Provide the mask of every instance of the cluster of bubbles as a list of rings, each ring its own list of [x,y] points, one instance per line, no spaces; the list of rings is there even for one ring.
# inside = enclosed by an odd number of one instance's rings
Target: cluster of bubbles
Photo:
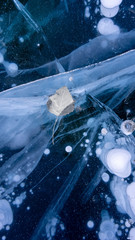
[[[97,27],[98,32],[102,35],[119,34],[120,32],[120,28],[113,22],[112,18],[116,16],[119,11],[119,7],[122,2],[122,0],[109,1],[105,0],[100,0],[100,2],[97,0],[96,4],[97,4],[98,7],[96,7],[95,12],[96,15],[99,11],[100,13],[100,15],[104,17],[98,22]],[[91,11],[90,0],[86,0],[84,1],[85,9],[84,15],[86,19],[91,17]]]
[[[100,11],[101,15],[105,16],[98,22],[97,29],[99,32],[99,33],[103,35],[118,34],[120,33],[120,29],[119,26],[115,25],[112,19],[110,18],[112,18],[117,15],[117,14],[119,11],[119,6],[122,2],[122,0],[109,1],[105,0],[101,0]]]

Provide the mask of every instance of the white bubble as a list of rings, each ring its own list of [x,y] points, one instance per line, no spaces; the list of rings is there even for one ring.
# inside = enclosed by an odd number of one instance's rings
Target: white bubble
[[[130,223],[126,218],[125,225],[127,228],[131,227],[131,224]]]
[[[72,151],[72,147],[70,146],[66,146],[65,151],[69,153]]]
[[[126,120],[122,122],[121,126],[121,130],[125,135],[129,135],[133,133],[132,132],[135,130],[135,122],[134,122],[131,120]]]
[[[6,240],[6,236],[2,236],[2,240]]]
[[[6,227],[7,232],[9,229],[10,231],[10,226],[8,224]]]
[[[102,179],[104,182],[108,182],[110,178],[109,175],[110,174],[104,173],[102,175]]]
[[[97,148],[96,151],[96,155],[99,156],[101,154],[102,150],[101,148]]]
[[[112,172],[118,176],[124,178],[128,177],[131,173],[131,164],[130,159],[131,161],[131,156],[130,152],[125,149],[121,149],[115,148],[117,149],[111,149],[108,153],[106,158],[107,164],[111,172]]]
[[[23,37],[19,37],[19,40],[22,44],[24,42],[24,38]]]
[[[23,188],[25,185],[25,183],[23,182],[19,185]]]
[[[100,0],[103,6],[107,8],[113,8],[120,5],[122,2],[122,0],[111,0],[113,1],[107,0]]]
[[[113,21],[111,19],[107,18],[103,18],[98,22],[97,29],[98,30],[100,34],[105,35],[115,34],[119,34],[120,32],[120,30],[118,26],[116,25],[114,25]]]
[[[111,18],[115,16],[115,14],[116,16],[119,10],[119,6],[117,6],[113,8],[107,8],[105,7],[101,4],[100,8],[101,14],[105,16],[106,17]]]
[[[50,153],[50,149],[46,148],[44,151],[45,156],[46,155],[49,155]]]
[[[15,76],[17,74],[18,70],[18,65],[15,63],[13,63],[3,62],[4,65],[8,74],[11,76]]]
[[[101,133],[104,137],[107,133],[107,129],[106,128],[102,128],[101,131]]]
[[[71,75],[69,78],[70,83],[71,82],[73,81],[73,77]]]
[[[86,6],[85,10],[85,14],[84,14],[86,18],[89,18],[90,16],[90,10],[88,6]]]
[[[87,223],[88,228],[92,229],[94,226],[94,222],[91,220],[90,219]]]
[[[21,178],[19,175],[15,175],[13,178],[14,183],[15,182],[19,182]]]

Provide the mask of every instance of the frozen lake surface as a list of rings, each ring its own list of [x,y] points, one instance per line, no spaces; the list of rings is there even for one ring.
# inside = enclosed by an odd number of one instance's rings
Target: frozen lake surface
[[[103,0],[92,3],[87,0],[81,1],[73,0],[53,1],[47,0],[38,2],[34,0],[22,1],[14,0],[9,3],[2,2],[0,9],[0,29],[1,33],[0,46],[0,133],[0,240],[58,240],[92,240],[116,240],[135,239],[135,109],[135,32],[134,28],[135,20],[135,7],[133,1],[129,1],[128,6],[121,0],[109,1]]]

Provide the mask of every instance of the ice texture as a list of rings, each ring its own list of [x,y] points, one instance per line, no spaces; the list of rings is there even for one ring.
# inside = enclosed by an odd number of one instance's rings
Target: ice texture
[[[134,183],[129,184],[121,179],[121,178],[115,176],[112,181],[110,187],[111,185],[111,190],[114,196],[115,196],[116,202],[116,206],[119,212],[128,214],[133,220],[134,222],[135,220],[134,202],[134,197],[131,197],[131,194],[130,189],[132,189],[133,191],[132,195],[133,194],[134,196],[134,190],[133,190],[132,186],[134,186]]]
[[[13,221],[13,213],[10,205],[8,201],[4,199],[1,199],[0,202],[0,230],[4,228],[6,224],[7,226],[8,224],[10,225]]]
[[[103,18],[96,27],[102,36],[98,36],[76,49],[66,56],[56,59],[42,26],[46,26],[51,17],[47,12],[45,4],[41,10],[32,7],[37,0],[28,1],[25,7],[19,0],[12,0],[28,24],[28,30],[32,28],[27,34],[19,37],[20,44],[26,41],[34,31],[41,36],[53,57],[49,63],[27,69],[18,67],[17,63],[5,61],[4,53],[0,52],[0,63],[7,70],[2,72],[2,76],[6,74],[20,83],[27,83],[0,93],[0,124],[1,128],[0,143],[0,230],[8,230],[13,226],[15,230],[18,225],[25,227],[24,221],[32,229],[30,234],[26,234],[29,240],[37,240],[72,239],[70,230],[69,221],[74,227],[78,223],[80,229],[84,229],[84,225],[91,231],[95,231],[99,239],[117,240],[126,233],[125,227],[132,227],[127,234],[133,240],[134,229],[132,222],[135,222],[135,190],[135,140],[132,130],[128,135],[122,121],[115,111],[124,101],[128,101],[129,95],[135,91],[135,50],[130,50],[134,48],[135,31],[122,32],[112,19]],[[57,90],[64,87],[68,88],[75,104],[74,110],[66,114],[52,114],[47,107],[48,100]],[[22,31],[24,25],[18,29],[19,23],[23,22],[18,13],[5,34],[5,43],[9,44],[14,40],[15,34]],[[102,13],[108,17],[113,17],[117,12],[122,1],[116,1],[110,2],[102,1]],[[126,223],[123,232],[118,230],[120,224],[115,225],[115,214],[122,216],[123,223],[126,215]],[[55,21],[60,13],[69,13],[69,1],[61,1],[65,6],[64,10],[59,8],[53,15]],[[85,18],[90,19],[91,11],[89,1],[85,1]],[[76,239],[85,239],[86,228],[83,236],[77,235]],[[43,20],[38,11],[48,16]],[[89,216],[94,208],[95,219]],[[11,228],[11,236],[17,237],[13,230]],[[106,205],[107,211],[99,206]],[[42,79],[33,77],[35,73]],[[90,214],[86,206],[90,206]],[[39,213],[38,220],[34,216]],[[83,214],[78,217],[83,208]],[[54,8],[54,1],[52,1],[52,8]],[[132,221],[130,225],[127,220]],[[110,10],[105,10],[106,6]],[[6,239],[3,234],[2,239]],[[134,127],[134,118],[132,121]],[[40,0],[39,4],[44,1]],[[22,235],[18,236],[23,239]]]
[[[84,44],[70,53],[70,54],[59,59],[60,64],[62,65],[66,72],[67,71],[68,71],[78,68],[90,65],[110,58],[114,56],[133,49],[134,47],[135,30],[131,30],[133,31],[123,33],[115,34],[111,34],[112,32],[109,33],[112,35],[99,36],[95,37],[95,38],[90,40],[88,43]],[[27,78],[31,73],[35,71],[42,76],[50,76],[58,73],[58,69],[56,64],[56,60],[53,61],[35,68],[27,69],[21,69],[17,72],[23,77]],[[111,21],[112,25],[113,29],[115,25],[113,23],[111,19],[110,18],[109,22]],[[103,20],[105,19],[109,20],[107,18],[103,18]],[[114,45],[115,47],[115,53],[114,50]],[[123,61],[122,65],[124,63],[124,59]],[[127,60],[126,63],[127,65]]]
[[[102,221],[100,225],[100,230],[98,234],[100,240],[117,240],[118,238],[116,237],[117,227],[115,224],[113,219],[110,219],[110,217],[108,213],[108,211],[104,210],[101,213]]]
[[[52,200],[33,235],[32,239],[38,239],[44,236],[48,239],[52,239],[56,232],[57,226],[60,225],[59,215],[80,177],[87,164],[91,146],[93,145],[91,152],[92,156],[94,154],[105,167],[113,174],[119,175],[116,170],[109,167],[106,157],[108,153],[114,149],[120,149],[120,151],[125,151],[131,156],[128,160],[131,168],[135,154],[135,141],[132,135],[128,136],[123,133],[120,128],[121,124],[121,120],[117,116],[109,107],[114,108],[125,98],[126,98],[133,89],[133,80],[135,76],[134,58],[135,52],[131,51],[129,52],[94,66],[90,66],[73,71],[61,74],[32,82],[6,91],[0,94],[0,116],[1,130],[0,149],[8,148],[10,150],[17,150],[17,153],[13,154],[0,168],[0,182],[3,187],[1,194],[1,198],[5,198],[6,194],[11,194],[15,188],[31,174],[38,164],[46,148],[50,149],[52,134],[52,130],[55,120],[55,116],[49,112],[46,105],[49,95],[54,94],[57,89],[66,85],[75,101],[75,109],[80,109],[79,116],[75,111],[64,118],[61,116],[58,121],[54,138],[55,146],[68,135],[75,136],[76,143],[72,142],[65,146],[72,146],[72,152],[67,151],[68,155],[62,158],[60,162],[51,164],[50,168],[35,186],[41,182],[58,166],[69,161],[70,157],[76,153],[76,147],[78,154],[77,160],[74,164],[71,174],[69,174],[53,200]],[[120,207],[131,217],[135,220],[135,217],[130,205],[127,201],[126,188],[125,183],[119,182],[111,188],[116,199],[121,196],[120,201]],[[87,202],[95,189],[98,185],[106,168],[102,167],[97,173],[86,189],[82,193],[82,202]],[[86,137],[87,148],[82,155],[78,147]],[[103,137],[99,141],[98,147],[95,139],[98,139],[98,134]],[[122,191],[121,195],[116,195],[116,187]],[[102,100],[108,107],[94,97]],[[61,119],[66,122],[62,124]],[[127,177],[127,175],[120,175],[123,177]],[[124,88],[120,88],[123,84]],[[86,109],[91,109],[90,112]],[[53,219],[56,219],[55,224]]]

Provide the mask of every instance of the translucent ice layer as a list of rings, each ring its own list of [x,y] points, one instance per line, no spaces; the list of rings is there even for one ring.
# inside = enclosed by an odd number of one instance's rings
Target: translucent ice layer
[[[116,30],[115,27],[117,28],[116,35],[112,30],[111,32],[110,26],[108,30],[105,26],[101,24],[103,26],[101,26],[104,32],[105,30],[108,36],[99,36],[93,39],[92,39],[87,43],[83,45],[76,49],[66,56],[63,57],[59,59],[60,64],[62,65],[65,70],[66,71],[67,71],[82,67],[87,66],[90,64],[97,63],[101,61],[105,60],[114,56],[117,54],[120,54],[126,51],[133,49],[135,45],[134,41],[135,35],[135,31],[133,30],[129,32],[117,34],[119,33],[119,28],[114,25],[112,20],[105,18],[104,18],[100,20],[103,21],[107,19],[107,21],[111,22],[112,29]],[[58,72],[56,61],[55,60],[51,62],[43,65],[36,68],[27,69],[23,69],[18,72],[21,79],[21,73],[23,78],[32,73],[32,72],[36,72],[42,76],[49,76],[53,74],[57,74]],[[114,49],[114,45],[115,47],[115,52]]]
[[[94,65],[42,79],[5,91],[0,93],[0,122],[1,126],[0,147],[1,154],[5,155],[0,169],[1,199],[9,198],[12,204],[19,206],[25,199],[27,194],[22,189],[19,195],[15,193],[17,188],[24,187],[24,183],[36,170],[41,163],[40,171],[34,174],[33,182],[29,181],[31,191],[36,189],[44,183],[45,189],[48,189],[47,179],[60,167],[64,166],[64,175],[58,189],[57,187],[56,180],[52,177],[57,189],[51,197],[48,195],[49,200],[42,218],[32,237],[33,240],[42,239],[52,240],[57,233],[57,228],[61,227],[63,223],[60,217],[61,213],[72,193],[79,183],[85,180],[84,174],[90,161],[89,175],[92,170],[93,163],[96,170],[95,175],[91,177],[88,182],[81,187],[78,198],[82,204],[88,202],[95,189],[99,184],[103,174],[108,170],[110,174],[116,175],[125,178],[129,176],[134,168],[135,148],[135,141],[133,135],[126,135],[121,129],[121,120],[109,107],[116,108],[134,89],[135,65],[135,52],[131,51],[107,61]],[[56,125],[54,135],[54,146],[52,142],[53,127],[56,119],[54,114],[49,112],[46,104],[50,95],[54,94],[61,86],[67,86],[75,102],[75,110],[65,116],[60,116]],[[132,204],[127,198],[125,185],[117,184],[114,183],[112,189],[113,194],[116,199],[120,197],[122,212],[127,213],[134,221],[134,213],[131,208]],[[116,194],[117,186],[122,192],[120,196]],[[117,161],[114,165],[115,155],[117,151]],[[44,172],[41,178],[39,172]],[[128,200],[128,207],[125,206]],[[9,155],[6,155],[7,149]],[[129,170],[127,175],[126,169]],[[50,193],[50,189],[46,193]],[[9,197],[13,194],[14,197]],[[103,101],[97,100],[97,98]]]
[[[0,230],[6,225],[11,224],[13,221],[13,215],[12,210],[8,201],[4,199],[2,200],[0,200]]]
[[[101,213],[102,221],[100,225],[100,230],[98,234],[100,240],[117,240],[118,238],[116,237],[117,227],[115,224],[113,219],[110,219],[108,212],[105,210],[104,209]]]
[[[39,80],[1,93],[0,96],[0,113],[1,117],[0,121],[2,128],[1,127],[0,148],[1,150],[7,148],[11,150],[19,150],[19,152],[13,155],[1,168],[1,181],[5,181],[7,175],[9,180],[6,180],[6,188],[11,188],[9,191],[29,175],[37,165],[52,136],[52,131],[50,131],[53,127],[55,116],[49,112],[46,105],[49,95],[53,94],[59,88],[63,86],[67,86],[75,100],[75,107],[78,108],[85,102],[85,96],[91,93],[106,103],[109,107],[115,107],[125,98],[129,95],[131,90],[133,90],[133,81],[135,73],[134,62],[134,51],[130,52],[95,66],[90,66],[86,68]],[[116,137],[109,129],[109,125],[105,122],[102,128],[106,129],[107,133],[104,137],[104,141],[99,145],[99,149],[103,149],[102,153],[96,150],[98,156],[107,168],[106,156],[107,152],[113,148],[124,148],[132,154],[134,154],[133,147],[132,148],[133,143],[128,145],[127,141],[131,141],[130,138],[122,138],[126,135],[122,133]],[[104,120],[105,116],[109,118],[108,114],[112,114],[110,110],[104,110],[108,112],[103,114],[99,118]],[[20,176],[18,181],[14,181],[15,175]],[[93,123],[89,124],[89,120],[87,127],[90,129]],[[108,142],[111,142],[111,147],[107,147]],[[101,105],[101,110],[105,107]],[[120,88],[123,84],[124,88]],[[98,107],[100,103],[96,103]],[[115,132],[115,126],[113,123],[114,129]],[[4,169],[8,169],[5,172]]]
[[[0,34],[1,30],[4,38],[0,40],[0,78],[1,90],[13,88],[0,93],[0,226],[0,240],[6,240],[79,240],[98,239],[103,240],[134,239],[135,205],[135,140],[134,136],[135,122],[134,106],[135,80],[135,49],[135,30],[129,31],[134,27],[133,12],[124,9],[123,4],[119,7],[121,0],[107,1],[45,0],[10,0],[11,12],[8,8],[0,18]],[[101,11],[105,17],[113,17],[120,10],[116,18],[112,20],[104,18],[100,20],[100,6],[102,2]],[[130,16],[130,26],[126,26],[125,15]],[[60,100],[63,89],[67,89]],[[75,22],[75,29],[70,26]],[[7,6],[1,0],[3,7]],[[57,52],[60,59],[56,58]],[[98,18],[94,18],[97,13]],[[68,44],[73,46],[68,48]]]
[[[79,135],[78,143],[74,146],[72,141],[71,145],[73,145],[72,153],[62,160],[61,164],[66,161],[70,161],[70,158],[74,158],[75,151],[77,151],[79,155],[79,159],[75,164],[72,170],[71,174],[69,174],[63,185],[46,211],[44,216],[38,226],[33,236],[32,240],[43,238],[43,236],[48,236],[47,240],[48,239],[52,239],[54,235],[50,233],[53,226],[52,222],[54,218],[55,219],[59,219],[59,215],[70,195],[80,178],[89,161],[89,155],[92,159],[95,156],[102,161],[102,162],[106,167],[109,171],[109,169],[106,157],[109,151],[115,148],[127,149],[132,156],[132,161],[135,155],[134,150],[134,138],[130,139],[122,133],[119,129],[119,120],[117,116],[107,107],[94,98],[89,95],[85,98],[86,102],[85,102],[79,106],[83,110],[87,104],[87,109],[91,109],[91,111],[92,119],[88,118],[82,119],[82,124],[80,125],[78,121],[78,130],[74,128],[73,130],[68,131],[73,123],[72,121],[64,124],[62,128],[67,135],[73,134],[71,136]],[[102,168],[95,174],[94,181],[92,180],[86,189],[81,195],[83,201],[84,197],[88,200],[96,187],[99,183],[103,172],[106,169]],[[89,140],[85,150],[81,156],[81,149],[78,149],[78,144],[81,146],[86,139]],[[57,134],[55,141],[64,141],[64,134],[62,130],[61,135],[61,139],[59,139],[59,133],[57,137]],[[120,165],[125,165],[124,160],[122,164],[121,159],[118,160],[118,165],[120,160]],[[55,225],[55,232],[59,223],[58,220]],[[111,169],[111,171],[114,175],[118,173]],[[103,128],[106,129],[106,133],[103,135]],[[81,136],[81,131],[85,129],[85,130]],[[78,101],[81,102],[81,97]],[[131,168],[131,161],[129,163]],[[43,181],[46,176],[41,180]],[[85,124],[87,120],[87,126]],[[81,130],[78,132],[79,128]],[[43,228],[46,226],[48,228]],[[92,109],[93,105],[93,111]],[[131,170],[130,168],[130,174]]]
[[[134,200],[134,194],[135,196],[134,187],[135,183],[133,182],[130,184],[129,184],[121,179],[117,177],[114,177],[112,182],[111,183],[111,190],[116,200],[116,206],[119,212],[128,214],[133,220],[134,221],[135,221],[135,217]]]

